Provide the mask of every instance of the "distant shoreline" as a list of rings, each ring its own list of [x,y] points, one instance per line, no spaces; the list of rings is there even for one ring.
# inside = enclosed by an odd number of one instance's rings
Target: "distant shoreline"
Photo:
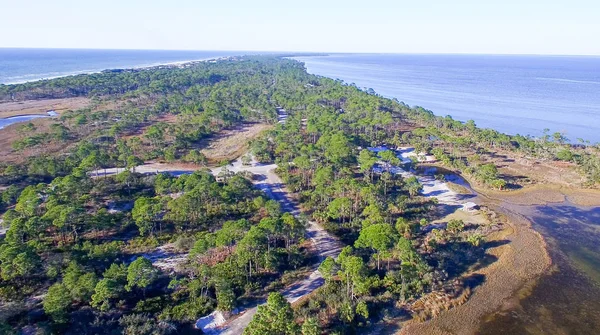
[[[187,60],[162,63],[155,63],[136,66],[132,66],[108,68],[103,69],[87,70],[75,71],[55,76],[46,77],[42,77],[34,79],[29,79],[20,81],[12,82],[0,83],[0,85],[7,85],[5,86],[23,84],[31,82],[41,81],[67,77],[71,76],[95,74],[106,72],[121,70],[125,71],[128,70],[139,70],[150,69],[160,67],[174,67],[191,64],[202,62],[213,61],[230,58],[235,56],[225,56],[221,57],[213,57],[202,59]]]
[[[372,55],[368,54],[352,55],[332,54],[328,57],[294,57],[293,59],[304,63],[308,73],[341,81],[365,89],[371,88],[380,96],[401,101],[412,107],[421,106],[439,116],[449,115],[455,120],[464,122],[473,119],[479,128],[490,128],[506,134],[528,136],[539,138],[545,136],[544,129],[553,130],[548,135],[558,132],[567,137],[572,144],[578,144],[578,138],[591,141],[586,145],[600,142],[599,129],[600,102],[597,95],[598,81],[593,72],[600,65],[600,57],[558,56],[436,55]]]
[[[31,73],[28,67],[21,73],[4,73],[5,77],[0,76],[0,85],[13,85],[85,74],[94,74],[114,70],[135,70],[166,66],[177,66],[191,63],[215,60],[231,57],[239,57],[251,55],[267,55],[283,57],[325,56],[329,53],[291,52],[247,51],[229,51],[199,50],[195,51],[189,50],[126,50],[100,49],[49,49],[27,48],[0,48],[0,58],[4,56],[9,61],[13,60],[19,56],[8,54],[3,56],[2,52],[19,51],[25,54],[40,52],[50,52],[50,59],[55,58],[59,60],[66,57],[71,57],[70,53],[84,52],[83,57],[87,56],[87,52],[108,53],[109,61],[98,62],[94,60],[82,69],[77,69],[77,64],[73,64],[73,69],[56,69],[50,66],[41,70],[33,68]],[[161,55],[171,57],[175,60],[164,60],[156,59],[155,53],[188,53],[175,55]],[[132,53],[141,53],[138,59],[130,59]],[[33,58],[26,60],[32,64],[37,64],[37,59]],[[0,74],[4,69],[0,60]],[[123,57],[116,55],[110,53],[123,53]],[[42,62],[47,61],[49,57],[38,60]],[[9,64],[6,68],[10,70],[13,64]],[[117,65],[111,65],[111,61]],[[124,65],[117,64],[122,62]],[[51,54],[56,52],[60,54]],[[207,55],[200,54],[207,53]]]

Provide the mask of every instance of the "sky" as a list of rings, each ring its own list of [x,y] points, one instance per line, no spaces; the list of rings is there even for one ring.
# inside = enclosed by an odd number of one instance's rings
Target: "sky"
[[[596,0],[419,0],[306,0],[302,1],[270,0],[104,0],[100,1],[64,0],[0,0],[0,47],[206,50],[328,52],[398,53],[459,53],[600,55],[600,1]]]

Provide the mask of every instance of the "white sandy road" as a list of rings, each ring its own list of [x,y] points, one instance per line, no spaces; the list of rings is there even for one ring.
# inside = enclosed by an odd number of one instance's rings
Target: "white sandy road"
[[[295,203],[284,189],[284,184],[274,171],[278,166],[274,164],[261,164],[254,161],[249,165],[243,165],[240,158],[226,166],[226,170],[234,173],[248,171],[257,176],[253,182],[255,186],[280,203],[284,211],[289,212],[296,216],[300,215],[300,211]],[[256,312],[258,306],[254,306],[243,311],[229,320],[225,319],[220,312],[214,312],[197,320],[196,326],[208,334],[241,334]],[[307,236],[312,242],[322,260],[329,256],[336,258],[341,249],[341,243],[315,222],[309,221],[307,229]],[[436,179],[432,176],[417,176],[423,186],[422,195],[429,197],[436,197],[441,204],[452,206],[459,206],[465,201],[462,196],[449,189],[446,183]],[[288,301],[292,303],[311,293],[325,282],[317,268],[319,264],[315,264],[311,273],[308,277],[294,284],[282,291],[282,293]],[[150,163],[135,167],[137,173],[170,173],[174,175],[189,174],[200,168],[183,169],[179,167],[167,164]],[[122,172],[122,167],[91,172],[91,175],[96,176],[109,175]],[[415,175],[398,167],[391,167],[390,173],[400,174],[405,178]],[[214,175],[218,175],[224,171],[223,167],[209,169]],[[178,260],[185,259],[178,255]],[[172,262],[175,266],[177,262]]]
[[[243,165],[240,158],[229,165],[210,169],[214,175],[220,175],[225,169],[233,173],[248,171],[257,176],[253,182],[255,186],[280,203],[283,210],[296,216],[300,216],[300,211],[295,203],[284,189],[284,184],[274,171],[278,166],[274,164],[261,164],[254,161],[249,165]],[[230,320],[226,320],[218,311],[201,318],[196,322],[196,326],[206,333],[215,334],[241,334],[256,312],[256,306],[245,310]],[[307,236],[312,242],[318,253],[320,260],[330,256],[335,258],[341,250],[341,243],[314,221],[308,221]],[[325,281],[317,269],[319,264],[315,264],[311,273],[306,279],[296,282],[281,292],[291,304],[309,294],[321,286]],[[139,173],[150,174],[167,172],[174,175],[189,174],[199,169],[191,168],[187,169],[167,164],[151,163],[138,166],[134,170]],[[157,265],[168,264],[169,267],[176,266],[178,262],[184,261],[185,257],[177,254],[173,260],[157,257]],[[122,172],[124,168],[110,168],[110,169],[94,171],[89,174],[93,176],[113,175]]]
[[[281,204],[283,210],[296,216],[301,215],[298,207],[285,190],[282,180],[275,174],[274,170],[277,166],[273,164],[264,165],[254,162],[249,166],[243,166],[239,159],[226,168],[232,172],[248,171],[260,177],[254,184],[261,190]],[[256,306],[245,310],[238,316],[219,325],[220,316],[216,313],[200,319],[196,322],[197,327],[201,327],[204,332],[212,334],[241,334],[256,312]],[[311,239],[321,260],[330,256],[335,258],[341,250],[341,243],[315,222],[309,220],[307,230],[307,237]],[[319,264],[315,264],[312,273],[306,278],[295,283],[281,292],[285,298],[292,303],[311,293],[325,282],[317,268]],[[212,169],[213,175],[221,172],[222,168]]]

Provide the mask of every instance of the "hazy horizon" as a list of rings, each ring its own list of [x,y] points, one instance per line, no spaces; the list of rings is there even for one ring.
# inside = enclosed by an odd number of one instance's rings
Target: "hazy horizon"
[[[353,0],[348,1],[334,0],[326,2],[315,0],[287,3],[271,0],[259,0],[252,2],[234,0],[224,3],[181,0],[169,5],[156,0],[145,1],[133,0],[125,2],[114,0],[93,3],[58,0],[51,3],[39,0],[9,3],[5,0],[1,0],[7,13],[0,23],[0,30],[11,32],[3,37],[0,47],[23,48],[69,48],[135,50],[200,50],[282,52],[428,54],[472,54],[569,55],[600,56],[600,45],[593,42],[600,33],[600,23],[597,19],[600,4],[592,0],[520,1],[466,1],[450,3],[440,0],[418,3],[406,1],[376,0],[368,2]]]
[[[600,57],[600,54],[542,54],[528,53],[481,53],[471,52],[473,53],[449,52],[343,52],[321,51],[310,51],[294,50],[288,51],[284,50],[278,51],[254,50],[241,50],[197,49],[155,49],[149,48],[145,49],[135,48],[87,48],[65,47],[34,47],[0,47],[0,49],[12,49],[67,50],[73,50],[126,51],[160,51],[203,52],[217,52],[221,51],[226,52],[245,52],[271,54],[293,54],[318,55],[353,54],[376,55],[462,55],[466,56],[471,55],[486,56],[529,56],[582,57]]]

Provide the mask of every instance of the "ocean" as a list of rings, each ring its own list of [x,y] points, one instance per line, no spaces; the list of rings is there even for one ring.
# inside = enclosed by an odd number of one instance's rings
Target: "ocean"
[[[492,128],[508,134],[540,136],[546,128],[552,132],[562,132],[575,144],[579,138],[595,143],[600,142],[600,57],[576,56],[457,55],[377,54],[332,54],[328,56],[294,57],[306,65],[308,72],[356,84],[359,88],[371,88],[383,96],[400,100],[411,106],[417,105],[433,111],[437,115],[451,115],[454,119],[462,121],[473,119],[479,127]]]
[[[250,53],[241,51],[186,51],[156,50],[105,50],[83,49],[36,49],[0,48],[0,84],[9,84],[20,83],[42,79],[48,79],[70,75],[98,72],[107,69],[136,68],[175,63],[187,61],[212,59],[222,57],[240,55]]]
[[[600,57],[568,56],[509,56],[475,55],[361,54],[332,54],[327,56],[294,57],[305,63],[309,72],[353,83],[362,88],[372,88],[379,94],[402,101],[412,106],[418,105],[431,110],[438,115],[450,115],[457,120],[466,121],[472,118],[478,126],[496,129],[509,134],[540,136],[546,128],[553,132],[563,132],[574,144],[580,138],[593,142],[600,142]],[[46,49],[0,49],[0,84],[11,84],[76,74],[98,72],[106,69],[143,67],[195,60],[203,60],[228,56],[257,53],[237,51],[178,51],[132,50]]]

